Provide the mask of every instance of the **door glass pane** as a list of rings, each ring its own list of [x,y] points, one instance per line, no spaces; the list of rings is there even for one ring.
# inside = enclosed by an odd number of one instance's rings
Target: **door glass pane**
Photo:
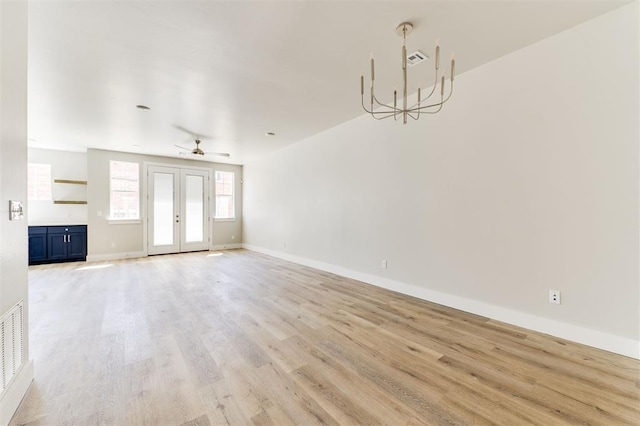
[[[203,189],[204,185],[204,180],[203,176],[186,175],[185,186],[185,238],[185,242],[200,242],[204,241],[204,193]]]
[[[153,216],[153,243],[155,246],[164,245],[170,245],[174,243],[174,175],[169,173],[164,173],[154,172],[154,176],[153,189],[154,193]]]

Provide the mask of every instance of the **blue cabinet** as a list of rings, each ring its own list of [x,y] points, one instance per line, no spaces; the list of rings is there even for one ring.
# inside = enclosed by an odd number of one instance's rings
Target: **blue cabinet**
[[[48,226],[29,227],[29,264],[61,262],[66,261],[82,261],[86,260],[87,245],[87,229],[86,225],[74,225],[72,226]]]
[[[39,227],[29,227],[28,236],[29,260],[29,264],[39,263],[47,260],[47,227]]]

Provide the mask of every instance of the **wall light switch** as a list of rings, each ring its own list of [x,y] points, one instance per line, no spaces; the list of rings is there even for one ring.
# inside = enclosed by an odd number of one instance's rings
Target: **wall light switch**
[[[23,220],[24,218],[24,212],[22,202],[13,200],[10,200],[9,203],[10,220]]]

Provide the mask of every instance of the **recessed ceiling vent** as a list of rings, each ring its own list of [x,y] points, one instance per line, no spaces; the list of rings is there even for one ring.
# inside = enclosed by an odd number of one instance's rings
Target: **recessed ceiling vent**
[[[414,66],[428,59],[427,55],[419,51],[414,51],[416,52],[407,55],[407,64],[410,66]]]

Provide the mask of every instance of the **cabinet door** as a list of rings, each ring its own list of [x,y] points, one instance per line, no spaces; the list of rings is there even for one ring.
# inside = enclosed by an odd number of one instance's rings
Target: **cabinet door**
[[[28,244],[29,242],[29,264],[32,264],[45,261],[47,258],[47,233],[46,228],[42,227],[29,227]]]
[[[70,231],[67,235],[67,255],[69,259],[86,259],[86,231],[80,231],[72,232]]]
[[[62,260],[67,258],[67,252],[66,233],[47,233],[47,245],[48,257],[46,257],[50,260]]]

